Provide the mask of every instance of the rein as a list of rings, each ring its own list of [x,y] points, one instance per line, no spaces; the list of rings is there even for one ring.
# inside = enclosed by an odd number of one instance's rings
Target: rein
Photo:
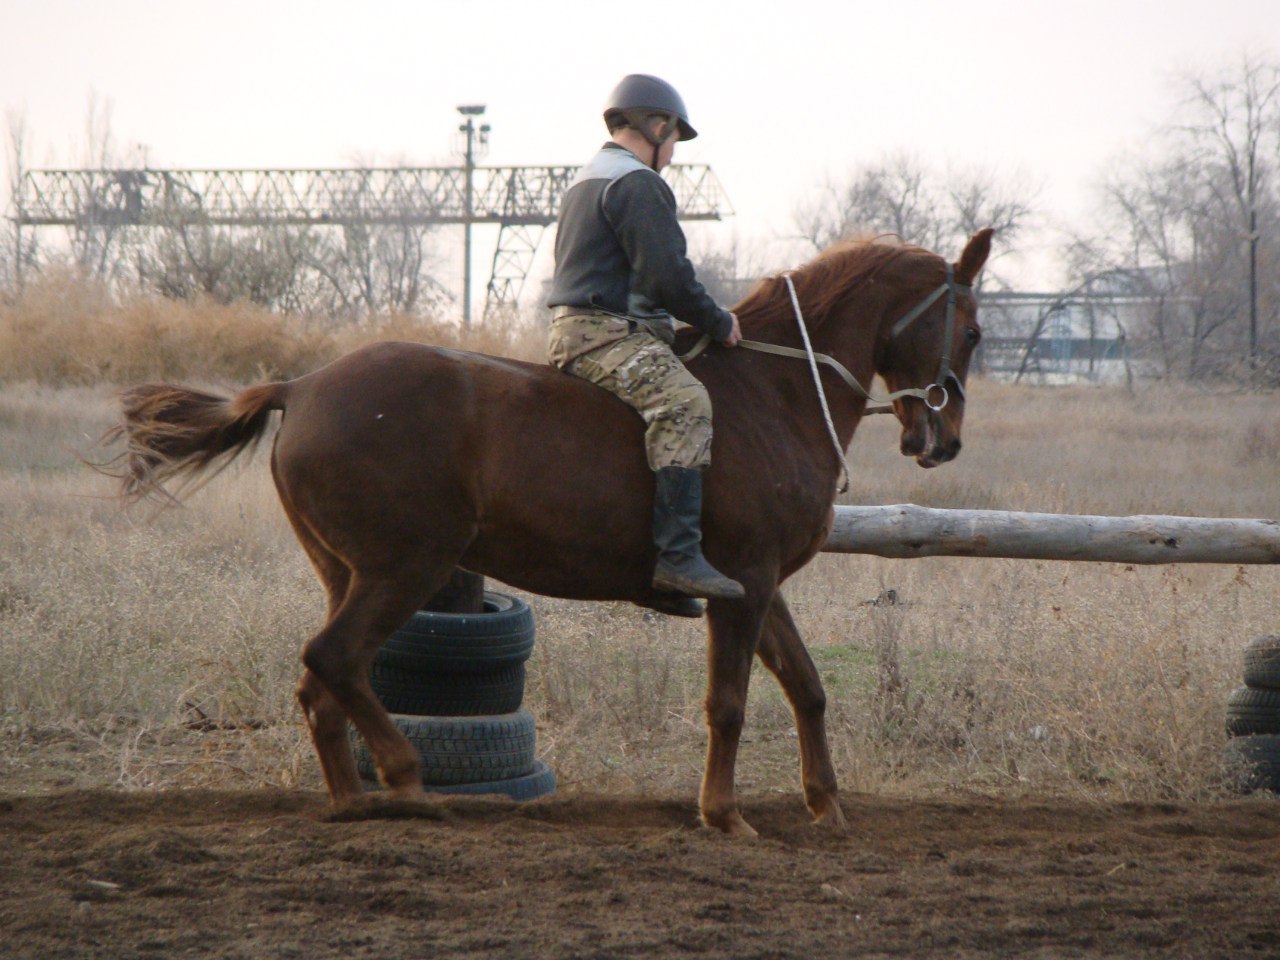
[[[804,346],[802,350],[759,341],[740,339],[737,346],[751,350],[786,357],[808,360],[828,430],[842,467],[842,480],[837,492],[844,493],[849,487],[849,468],[835,430],[817,365],[822,364],[834,370],[848,386],[862,397],[877,405],[864,408],[864,415],[892,413],[892,401],[904,397],[919,398],[934,415],[946,407],[950,398],[946,383],[952,383],[961,400],[966,399],[963,387],[951,366],[951,352],[954,338],[956,289],[971,290],[969,286],[955,283],[953,266],[949,262],[945,266],[945,281],[909,312],[894,323],[890,337],[896,337],[938,300],[943,294],[947,296],[943,343],[939,367],[933,383],[926,387],[901,389],[882,397],[874,397],[836,358],[813,351],[791,274],[783,273]],[[713,340],[705,333],[691,350],[678,358],[686,364],[702,353]],[[941,399],[936,405],[931,401],[935,391],[941,391]]]

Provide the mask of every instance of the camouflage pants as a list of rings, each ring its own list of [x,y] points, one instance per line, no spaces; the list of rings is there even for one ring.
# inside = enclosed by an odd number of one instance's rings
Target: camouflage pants
[[[560,369],[601,386],[639,412],[647,426],[645,437],[648,465],[654,470],[672,466],[704,469],[710,462],[712,407],[705,386],[687,370],[667,344],[641,325],[632,330],[628,322],[608,315],[592,314],[558,318],[552,324],[549,345],[549,361]]]

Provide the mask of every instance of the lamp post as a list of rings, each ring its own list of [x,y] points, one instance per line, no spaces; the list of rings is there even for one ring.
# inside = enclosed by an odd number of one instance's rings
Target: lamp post
[[[457,128],[465,137],[464,159],[465,181],[464,206],[464,237],[463,326],[469,333],[471,321],[471,276],[472,218],[474,213],[473,188],[475,161],[487,149],[490,126],[482,123],[477,126],[475,119],[484,115],[485,105],[458,105],[457,110],[466,120]],[[484,612],[484,577],[461,568],[455,568],[448,583],[423,605],[423,609],[436,612],[477,614]]]
[[[474,171],[476,156],[481,156],[487,147],[490,128],[489,124],[476,125],[475,118],[482,116],[486,108],[484,104],[474,105],[461,105],[457,107],[458,112],[465,117],[465,122],[457,128],[465,137],[464,163],[465,177],[464,210],[465,218],[464,233],[463,330],[469,331],[471,323],[471,261]]]

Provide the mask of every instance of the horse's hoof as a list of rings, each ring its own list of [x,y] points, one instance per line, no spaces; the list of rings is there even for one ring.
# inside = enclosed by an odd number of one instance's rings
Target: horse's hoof
[[[702,814],[702,823],[709,828],[718,830],[732,837],[750,839],[758,837],[757,831],[748,824],[738,811],[734,810],[727,813],[715,815]]]
[[[330,799],[330,808],[332,812],[342,812],[366,806],[370,803],[367,795],[362,792],[354,795],[333,795]]]
[[[815,814],[813,825],[840,834],[847,833],[849,828],[845,817],[838,804],[833,802],[831,806],[824,810]]]
[[[330,786],[330,804],[332,809],[336,811],[345,809],[354,806],[358,806],[366,802],[368,795],[361,785],[359,779],[354,779],[352,783],[335,784]]]
[[[427,794],[420,781],[415,780],[396,787],[388,787],[388,797],[395,800],[422,801],[427,799]]]

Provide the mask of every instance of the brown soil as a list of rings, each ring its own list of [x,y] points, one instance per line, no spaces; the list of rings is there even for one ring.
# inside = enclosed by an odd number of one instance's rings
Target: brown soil
[[[854,796],[843,802],[852,829],[840,837],[814,828],[796,798],[748,797],[742,808],[762,838],[738,842],[698,827],[691,802],[584,795],[555,796],[518,807],[508,801],[454,799],[417,805],[381,803],[355,814],[333,815],[318,794],[276,791],[83,792],[0,798],[0,954],[8,958],[149,957],[609,958],[1028,957],[1280,957],[1280,807],[1270,799],[1211,804],[1077,804],[1020,800],[922,801]]]

